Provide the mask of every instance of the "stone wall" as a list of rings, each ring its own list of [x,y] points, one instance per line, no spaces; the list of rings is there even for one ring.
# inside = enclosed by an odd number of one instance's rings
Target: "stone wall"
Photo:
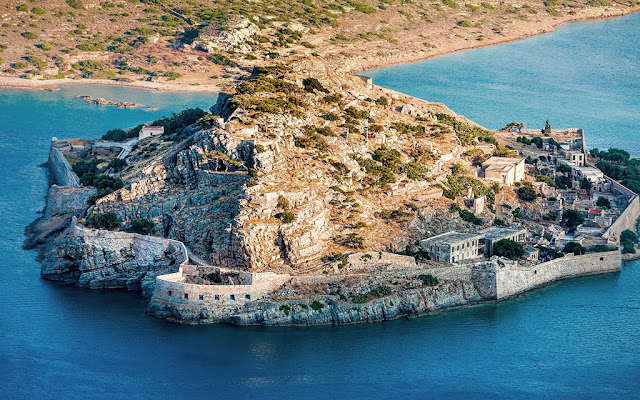
[[[96,189],[93,187],[87,187],[81,186],[77,187],[73,186],[59,186],[54,184],[49,188],[46,205],[44,213],[44,218],[50,218],[56,214],[71,213],[81,213],[87,206],[87,202],[89,198],[96,193]]]
[[[495,268],[495,291],[496,299],[500,300],[514,296],[537,287],[545,285],[555,281],[572,277],[583,276],[611,272],[620,271],[622,263],[620,251],[595,253],[578,256],[568,255],[551,261],[529,267],[507,266]],[[487,289],[484,293],[489,293],[491,289]]]
[[[251,284],[229,285],[207,285],[184,283],[184,270],[182,266],[179,272],[156,277],[155,289],[148,307],[148,312],[158,317],[169,318],[173,317],[182,321],[196,321],[211,318],[212,315],[221,315],[232,314],[240,307],[252,301],[256,300],[278,288],[290,280],[290,276],[286,274],[276,274],[271,272],[259,273],[250,273]]]
[[[54,183],[60,186],[72,186],[76,187],[80,185],[79,179],[72,169],[65,156],[56,148],[52,144],[48,160],[48,166],[54,181]]]
[[[607,239],[613,237],[618,238],[622,231],[629,229],[635,231],[638,219],[640,216],[640,197],[622,185],[608,177],[605,178],[612,184],[612,189],[632,197],[628,205],[622,213],[604,233],[602,236]]]

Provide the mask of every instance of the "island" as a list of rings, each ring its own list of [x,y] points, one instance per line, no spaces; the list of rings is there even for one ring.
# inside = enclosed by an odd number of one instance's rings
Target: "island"
[[[98,141],[53,139],[47,165],[52,179],[43,216],[29,227],[26,247],[39,248],[43,278],[93,289],[123,288],[140,291],[149,299],[148,314],[178,322],[274,326],[360,323],[426,315],[450,308],[500,301],[565,278],[620,271],[623,258],[635,253],[635,226],[640,211],[638,194],[607,174],[632,164],[628,153],[618,149],[588,151],[582,129],[553,130],[548,122],[542,129],[528,129],[517,121],[496,132],[486,129],[440,105],[374,85],[371,79],[334,70],[322,58],[302,56],[252,69],[249,76],[233,88],[216,96],[209,111],[193,109],[137,127],[122,127],[108,132]]]

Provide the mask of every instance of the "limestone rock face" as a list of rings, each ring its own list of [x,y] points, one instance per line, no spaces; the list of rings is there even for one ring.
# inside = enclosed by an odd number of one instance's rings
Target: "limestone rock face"
[[[182,262],[185,256],[177,246],[169,243],[163,246],[161,238],[151,238],[155,243],[138,243],[133,238],[137,235],[115,232],[107,232],[103,231],[105,236],[100,238],[79,236],[69,234],[58,240],[44,258],[41,271],[42,277],[51,280],[93,289],[120,288],[125,288],[129,290],[139,290],[146,288],[145,292],[149,295],[156,276],[177,270],[178,265]]]
[[[203,28],[199,35],[199,40],[194,42],[197,49],[209,52],[216,52],[217,50],[233,51],[243,53],[247,53],[251,51],[251,46],[245,43],[250,40],[253,35],[260,33],[260,29],[248,19],[244,18],[232,18],[222,26],[216,23],[212,23]]]

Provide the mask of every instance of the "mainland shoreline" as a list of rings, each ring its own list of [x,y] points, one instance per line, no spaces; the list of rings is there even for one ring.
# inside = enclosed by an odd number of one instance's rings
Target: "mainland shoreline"
[[[413,53],[403,54],[384,60],[370,61],[364,58],[353,60],[344,68],[347,73],[361,73],[369,70],[410,63],[424,61],[437,57],[462,51],[471,50],[513,42],[530,37],[546,33],[552,33],[560,26],[570,23],[620,17],[632,14],[640,11],[640,3],[628,9],[611,9],[599,15],[585,14],[581,16],[568,16],[550,24],[542,24],[533,30],[524,32],[516,32],[506,35],[502,38],[493,39],[467,46],[455,46],[453,39],[429,53]],[[14,77],[0,76],[0,88],[47,90],[54,91],[58,85],[83,84],[130,87],[160,91],[193,92],[221,92],[227,90],[233,85],[234,79],[221,79],[219,84],[211,85],[174,82],[154,82],[144,81],[122,82],[105,79],[73,79],[69,78],[45,80],[25,79]],[[320,54],[320,58],[330,58],[331,54]]]

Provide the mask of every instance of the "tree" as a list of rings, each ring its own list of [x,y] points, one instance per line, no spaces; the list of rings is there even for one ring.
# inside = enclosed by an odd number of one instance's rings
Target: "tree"
[[[537,194],[533,186],[530,182],[526,182],[523,186],[518,189],[518,197],[523,200],[526,201],[530,202],[534,201],[537,197]]]
[[[571,172],[571,168],[569,165],[565,164],[560,164],[557,169],[559,173],[560,172],[564,174],[567,174]]]
[[[524,254],[524,250],[523,245],[517,242],[510,239],[500,239],[494,246],[494,255],[508,258],[514,260],[523,256]]]
[[[572,241],[566,244],[563,250],[564,253],[572,253],[575,255],[581,255],[586,253],[586,248],[581,245],[580,243]]]
[[[622,245],[623,249],[622,248],[623,253],[635,253],[635,245],[638,240],[638,235],[634,232],[630,230],[624,230],[620,236],[620,244]]]
[[[597,206],[602,208],[605,209],[609,209],[611,208],[611,204],[610,200],[604,197],[599,197],[596,203]]]
[[[584,222],[584,216],[578,211],[573,209],[569,209],[564,211],[562,217],[562,224],[568,227],[572,231],[579,225]]]
[[[588,193],[592,188],[592,184],[586,177],[582,179],[581,183],[580,188],[586,190]]]
[[[127,163],[124,159],[116,158],[111,161],[108,166],[109,167],[114,169],[114,171],[118,172],[122,170],[127,167]]]

